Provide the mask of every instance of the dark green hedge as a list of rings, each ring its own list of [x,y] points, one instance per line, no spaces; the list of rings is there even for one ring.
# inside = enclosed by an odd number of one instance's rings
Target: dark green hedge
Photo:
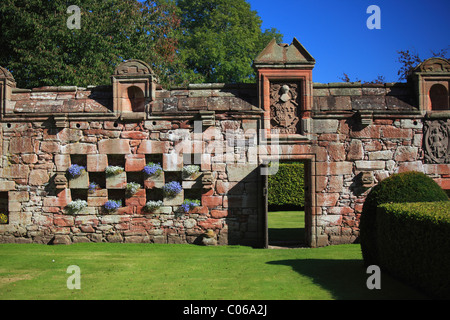
[[[425,202],[444,201],[448,200],[447,195],[435,181],[423,173],[419,172],[405,172],[392,175],[379,183],[369,192],[364,203],[360,221],[360,238],[362,254],[366,265],[378,264],[377,257],[378,253],[376,237],[377,219],[376,211],[378,205],[385,203]]]
[[[441,202],[413,203],[396,203],[380,205],[377,210],[377,242],[380,268],[429,293],[434,297],[444,299],[450,299],[450,200]]]
[[[269,186],[268,191],[268,205],[274,207],[279,206],[304,207],[305,202],[304,189],[304,167],[303,163],[279,163],[279,167],[278,172],[274,175],[268,175],[268,182]]]

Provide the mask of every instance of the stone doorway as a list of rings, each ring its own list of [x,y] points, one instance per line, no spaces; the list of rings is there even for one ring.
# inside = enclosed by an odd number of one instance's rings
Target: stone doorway
[[[299,188],[298,192],[302,194],[304,202],[303,206],[295,208],[295,206],[278,207],[269,204],[269,189],[272,182],[268,175],[262,175],[263,191],[264,224],[265,248],[287,248],[310,247],[316,247],[316,242],[313,237],[316,233],[314,229],[316,224],[314,223],[313,214],[315,204],[314,163],[314,155],[298,155],[296,156],[280,156],[280,164],[289,164],[298,163],[302,165],[303,181],[303,193]]]

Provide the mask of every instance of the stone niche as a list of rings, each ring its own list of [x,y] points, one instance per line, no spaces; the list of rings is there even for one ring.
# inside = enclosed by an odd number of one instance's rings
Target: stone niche
[[[147,63],[139,60],[127,60],[119,65],[115,70],[113,77],[112,75],[113,93],[113,107],[115,112],[125,115],[132,113],[138,113],[144,116],[146,111],[146,107],[148,103],[154,100],[155,96],[156,86],[158,81],[156,75]]]
[[[412,75],[415,82],[418,94],[418,99],[420,110],[427,112],[446,112],[450,111],[450,96],[449,92],[450,88],[450,64],[448,60],[434,57],[426,60],[417,66],[414,70]]]
[[[312,70],[315,63],[314,59],[295,37],[291,45],[283,44],[278,44],[274,38],[261,53],[257,57],[254,62],[254,66],[257,71],[259,82],[259,101],[264,111],[264,119],[263,124],[265,131],[269,138],[275,134],[281,139],[303,138],[309,131],[308,121],[311,117],[312,97]]]

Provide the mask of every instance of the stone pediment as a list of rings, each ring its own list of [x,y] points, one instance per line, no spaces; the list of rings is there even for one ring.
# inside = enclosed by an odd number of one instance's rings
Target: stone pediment
[[[294,67],[307,66],[311,67],[315,64],[315,60],[310,54],[295,37],[290,45],[284,44],[278,44],[274,37],[272,40],[260,54],[256,58],[254,61],[254,65],[260,67],[263,65],[278,65],[285,65],[285,67]]]
[[[154,75],[153,71],[148,64],[143,61],[135,59],[131,59],[133,60],[128,60],[123,62],[115,69],[114,74],[116,76],[147,76]]]
[[[434,58],[430,58],[424,61],[415,68],[414,72],[434,73],[438,72],[439,73],[450,73],[450,63],[447,59],[435,57]]]

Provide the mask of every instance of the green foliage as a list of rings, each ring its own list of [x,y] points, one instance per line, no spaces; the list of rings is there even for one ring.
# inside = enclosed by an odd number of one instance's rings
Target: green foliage
[[[279,163],[278,172],[274,175],[268,175],[268,182],[269,186],[268,191],[268,202],[269,206],[283,206],[304,207],[304,167],[303,163]]]
[[[418,172],[405,172],[403,173],[395,174],[384,180],[374,187],[372,189],[367,196],[363,208],[360,221],[360,236],[362,253],[366,265],[378,264],[378,253],[376,236],[377,220],[376,210],[378,205],[385,203],[421,202],[448,201],[447,195],[434,180],[422,173]]]
[[[8,222],[8,215],[3,213],[0,213],[0,224],[7,224]]]
[[[261,20],[255,11],[251,10],[250,4],[244,0],[175,0],[181,15],[181,26],[183,34],[180,43],[181,60],[189,67],[184,76],[191,82],[226,82],[230,83],[243,82],[254,82],[255,75],[252,65],[253,60],[257,55],[270,41],[275,36],[280,42],[282,37],[275,28],[261,32]]]
[[[75,0],[71,1],[59,0],[48,1],[40,0],[1,0],[0,5],[0,65],[11,71],[19,87],[26,88],[59,85],[75,85],[80,86],[110,84],[110,78],[116,66],[124,60],[135,58],[148,62],[164,83],[173,82],[170,71],[176,66],[176,47],[179,22],[174,5],[167,0],[149,0],[142,2],[134,0],[115,1]],[[81,29],[69,29],[66,22],[72,14],[67,12],[68,5],[77,5],[81,11]]]
[[[379,264],[381,268],[415,286],[419,287],[435,297],[450,299],[450,274],[447,269],[450,264],[450,242],[448,238],[450,231],[450,200],[441,202],[390,204],[383,204],[378,207],[377,214],[377,243],[379,254]]]

